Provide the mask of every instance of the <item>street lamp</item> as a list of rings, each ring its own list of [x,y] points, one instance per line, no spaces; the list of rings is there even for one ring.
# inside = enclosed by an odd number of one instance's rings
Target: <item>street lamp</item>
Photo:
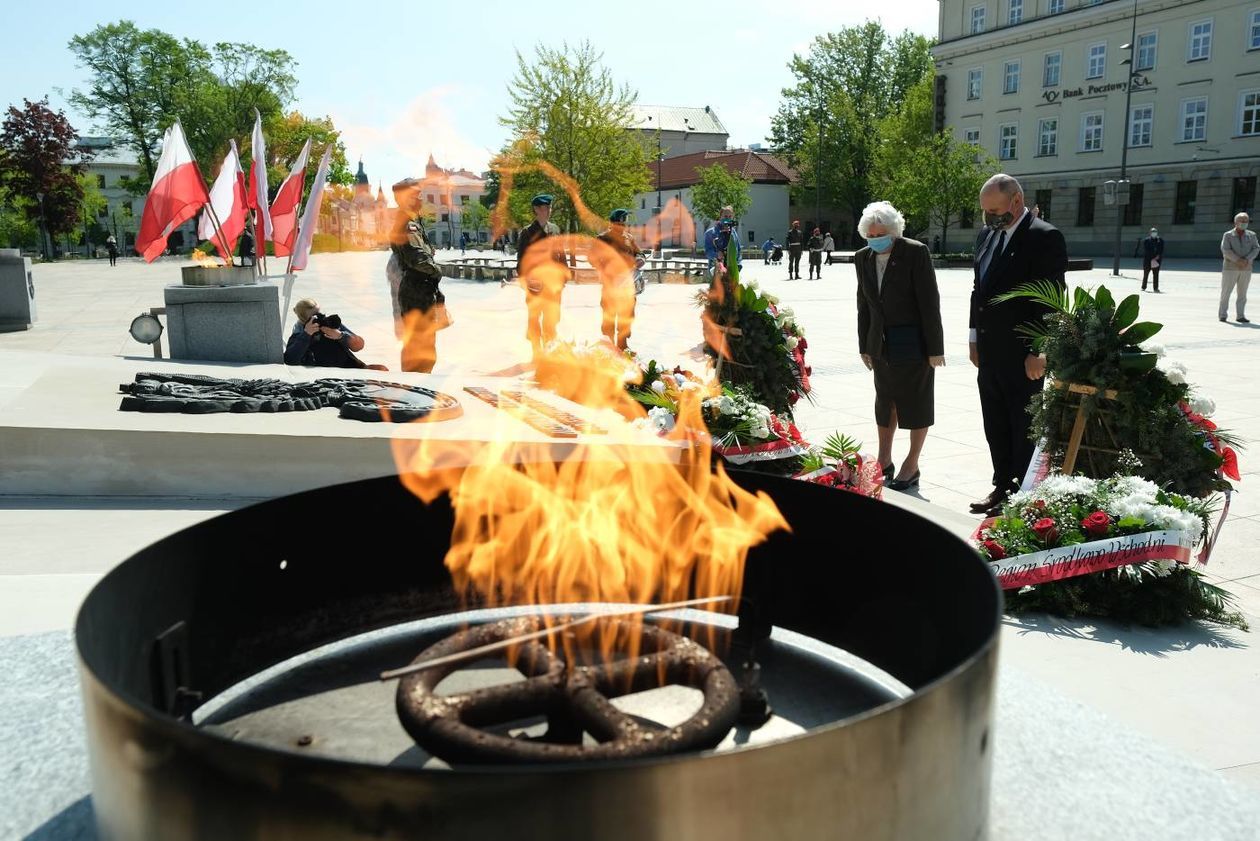
[[[1130,142],[1131,96],[1135,79],[1140,75],[1134,65],[1136,41],[1136,27],[1138,12],[1138,0],[1134,0],[1133,7],[1130,42],[1119,47],[1123,51],[1128,50],[1129,56],[1119,63],[1127,68],[1125,111],[1123,126],[1121,164],[1116,196],[1116,220],[1113,247],[1113,277],[1120,277],[1120,259],[1123,221],[1129,197],[1129,192],[1126,178],[1127,168],[1127,152]]]
[[[40,240],[41,252],[43,259],[48,260],[49,256],[46,241],[46,228],[44,204],[45,193],[37,191],[36,195],[40,210]]]

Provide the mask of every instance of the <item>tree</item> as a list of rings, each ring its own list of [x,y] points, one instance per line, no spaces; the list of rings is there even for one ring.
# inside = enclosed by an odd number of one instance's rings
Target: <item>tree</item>
[[[719,163],[704,167],[698,167],[696,171],[701,180],[692,187],[693,205],[698,212],[708,219],[718,219],[722,208],[728,205],[732,206],[735,219],[740,218],[751,206],[750,188],[752,180],[739,173],[734,173]]]
[[[62,112],[51,112],[46,98],[36,102],[25,100],[22,110],[10,105],[0,133],[0,182],[12,195],[24,200],[24,208],[32,222],[42,220],[51,241],[53,236],[77,229],[83,193],[77,177],[91,155],[78,146],[78,134]]]
[[[475,238],[487,224],[490,216],[489,210],[479,202],[471,202],[460,207],[461,215],[460,225],[462,229],[469,232]]]
[[[636,94],[628,86],[618,85],[588,41],[577,47],[553,49],[537,45],[532,64],[517,52],[517,73],[509,85],[510,107],[499,123],[513,131],[514,138],[496,160],[496,169],[511,168],[513,191],[546,191],[554,194],[553,219],[562,229],[573,231],[601,226],[611,209],[629,205],[634,195],[647,190],[650,184],[647,149],[627,131]],[[523,223],[529,218],[528,195],[509,195],[510,214],[514,222]]]
[[[889,199],[902,211],[927,220],[941,231],[941,251],[947,251],[947,230],[950,223],[956,220],[965,209],[976,205],[980,190],[989,174],[995,170],[997,163],[977,146],[960,141],[948,129],[935,135],[913,155],[903,156],[891,174],[888,190]]]
[[[276,115],[264,126],[270,160],[268,169],[269,179],[277,186],[288,173],[288,167],[296,158],[307,138],[312,140],[311,158],[307,166],[304,195],[309,195],[323,148],[332,143],[334,148],[328,173],[328,185],[351,185],[355,178],[348,166],[344,144],[330,117],[314,118],[307,117],[297,110],[287,114]]]
[[[855,221],[874,195],[873,166],[879,140],[878,123],[890,114],[931,66],[930,40],[908,32],[891,39],[878,22],[869,22],[815,38],[806,57],[795,55],[788,66],[798,81],[783,91],[783,100],[772,122],[771,141],[803,177],[794,192],[796,199],[845,208]]]
[[[96,177],[89,172],[81,172],[76,177],[82,196],[79,208],[79,225],[83,227],[84,245],[90,257],[92,245],[103,244],[107,235],[105,228],[99,222],[100,212],[108,207],[108,202],[105,196],[101,193]]]
[[[87,87],[71,91],[70,102],[93,121],[100,132],[119,138],[138,155],[144,174],[131,187],[134,193],[144,193],[152,179],[164,130],[177,119],[183,122],[190,147],[207,177],[226,151],[229,138],[245,138],[253,127],[255,107],[265,120],[280,113],[291,100],[296,83],[294,59],[284,50],[266,50],[247,44],[218,43],[211,50],[191,39],[180,39],[156,29],[142,30],[126,20],[97,27],[88,34],[73,37],[68,46],[88,75]]]
[[[897,181],[907,175],[906,161],[917,161],[922,153],[933,141],[935,135],[934,72],[930,67],[918,82],[908,89],[904,98],[893,112],[880,121],[877,128],[879,141],[874,160],[874,189],[881,197],[890,197],[898,188]],[[907,217],[907,233],[914,235],[928,227],[930,221],[926,215],[906,207],[899,207]]]
[[[6,187],[0,185],[0,247],[13,247],[22,248],[36,246],[39,238],[37,225],[28,209],[31,203],[20,196],[16,196]]]

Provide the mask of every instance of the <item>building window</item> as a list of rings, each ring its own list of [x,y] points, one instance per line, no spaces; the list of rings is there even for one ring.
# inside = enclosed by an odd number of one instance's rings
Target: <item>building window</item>
[[[646,208],[646,199],[642,199],[641,202],[641,209],[645,210]]]
[[[1251,12],[1248,29],[1248,50],[1260,50],[1260,10]]]
[[[1063,12],[1065,8],[1065,0],[1050,0],[1048,10],[1048,14],[1058,14]]]
[[[1015,61],[1009,61],[1005,63],[1003,93],[1008,94],[1018,93],[1020,81],[1021,62],[1017,60]]]
[[[985,27],[986,8],[982,4],[981,6],[973,6],[970,11],[971,15],[971,34],[978,34],[984,31]]]
[[[1009,0],[1008,20],[1008,24],[1012,25],[1021,22],[1023,15],[1023,0]]]
[[[1153,123],[1153,104],[1133,106],[1130,116],[1130,126],[1129,147],[1144,147],[1152,145]]]
[[[98,210],[98,218],[109,218],[109,210],[108,205],[102,205]]]
[[[1037,155],[1043,157],[1057,155],[1057,136],[1058,122],[1057,118],[1040,119],[1038,129],[1038,150]]]
[[[964,142],[970,144],[978,146],[980,145],[980,128],[968,128],[964,130]]]
[[[1142,71],[1153,70],[1156,65],[1157,43],[1158,37],[1155,31],[1140,34],[1137,39],[1135,63],[1135,70]]]
[[[459,195],[459,199],[461,206],[465,206],[469,204],[470,196],[466,194]]]
[[[1231,222],[1234,215],[1239,212],[1246,212],[1250,214],[1254,210],[1257,187],[1257,178],[1254,176],[1234,178],[1231,203],[1228,212]]]
[[[449,222],[450,213],[442,213],[440,218],[441,222]]]
[[[1124,206],[1123,224],[1133,226],[1141,224],[1142,208],[1144,189],[1144,184],[1129,183],[1129,203]]]
[[[1034,205],[1038,210],[1040,218],[1046,221],[1050,221],[1051,216],[1052,196],[1052,191],[1049,189],[1037,189],[1034,195]]]
[[[975,68],[968,71],[967,84],[967,100],[979,100],[981,97],[983,77],[983,68]]]
[[[1045,55],[1043,69],[1043,87],[1057,87],[1060,83],[1062,56],[1062,52],[1054,52]]]
[[[1177,182],[1173,224],[1193,224],[1194,220],[1197,195],[1197,181],[1181,181]]]
[[[104,174],[96,174],[97,188],[105,188],[106,184],[106,178]]]
[[[427,194],[427,202],[431,205],[435,204],[435,198],[434,194]]]
[[[1105,75],[1106,53],[1106,43],[1100,43],[1089,46],[1087,52],[1087,60],[1086,79],[1096,79],[1101,78]]]
[[[1190,24],[1189,31],[1188,52],[1187,61],[1192,62],[1210,59],[1213,23],[1211,19]]]
[[[1004,160],[1012,160],[1016,159],[1017,151],[1017,125],[1013,124],[1001,125],[999,131],[999,159]]]
[[[1081,128],[1081,143],[1080,148],[1082,152],[1090,152],[1103,151],[1103,112],[1093,112],[1082,115]]]
[[[969,206],[959,211],[959,228],[966,230],[974,229],[975,223],[975,211],[973,207]]]
[[[1181,104],[1181,129],[1180,138],[1181,142],[1205,141],[1206,135],[1207,97],[1198,97],[1191,99],[1183,100]]]
[[[1246,136],[1260,135],[1260,89],[1244,91],[1240,94],[1239,117],[1239,134]]]
[[[1096,187],[1083,187],[1078,189],[1078,203],[1076,223],[1078,227],[1092,227],[1094,220],[1095,198]]]

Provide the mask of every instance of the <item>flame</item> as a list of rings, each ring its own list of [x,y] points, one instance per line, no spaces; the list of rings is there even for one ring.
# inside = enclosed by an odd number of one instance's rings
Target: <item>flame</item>
[[[194,249],[191,254],[192,261],[204,268],[220,268],[224,265],[219,261],[212,257],[207,253],[199,249]]]
[[[517,420],[506,419],[493,440],[476,450],[429,438],[395,440],[394,451],[404,485],[426,502],[448,493],[456,515],[445,563],[459,589],[490,605],[548,604],[586,602],[646,604],[709,596],[730,596],[734,599],[713,609],[736,610],[748,550],[787,524],[769,496],[740,489],[721,466],[710,470],[710,443],[701,418],[703,389],[686,393],[676,426],[664,442],[652,442],[645,430],[627,430],[614,441],[580,440],[559,458],[551,442],[531,440]],[[538,376],[577,402],[632,418],[645,418],[645,410],[626,393],[627,359],[611,349],[579,354],[553,344],[538,362]],[[597,645],[611,647],[614,641],[600,638]]]

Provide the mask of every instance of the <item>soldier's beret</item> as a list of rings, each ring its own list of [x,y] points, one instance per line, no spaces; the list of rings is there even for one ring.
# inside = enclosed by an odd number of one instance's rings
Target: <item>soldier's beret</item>
[[[409,177],[401,180],[393,185],[392,190],[396,193],[404,191],[408,189],[419,187],[421,185],[421,181],[413,177]]]
[[[609,221],[617,223],[623,223],[627,221],[630,211],[623,208],[619,208],[612,211],[609,216]]]
[[[531,206],[544,206],[542,205],[550,206],[553,201],[553,196],[549,194],[540,194],[533,197],[531,201]]]

